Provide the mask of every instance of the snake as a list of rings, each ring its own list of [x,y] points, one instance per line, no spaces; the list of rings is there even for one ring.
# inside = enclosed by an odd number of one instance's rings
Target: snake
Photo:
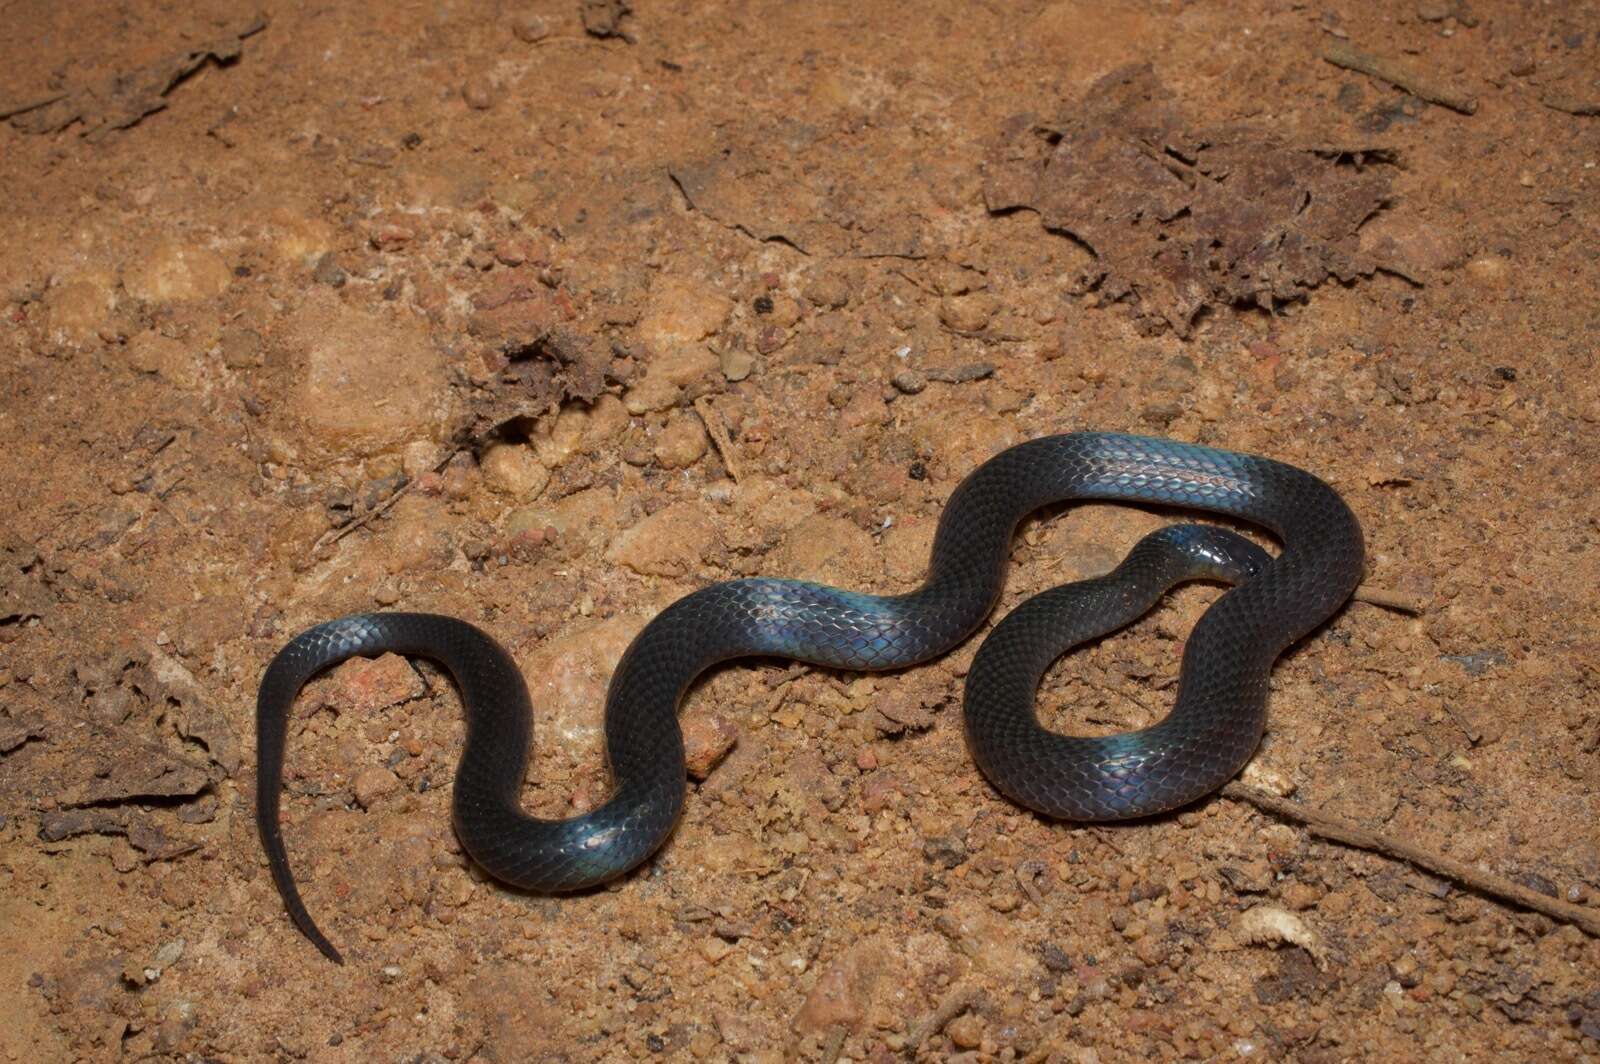
[[[289,640],[265,669],[257,699],[257,826],[275,885],[294,924],[330,961],[344,960],[308,912],[293,877],[282,832],[280,806],[290,715],[297,693],[313,676],[347,659],[390,652],[430,659],[443,666],[458,687],[467,725],[452,795],[452,824],[462,848],[486,873],[510,885],[539,893],[572,892],[607,882],[642,864],[663,845],[681,816],[688,786],[678,706],[694,678],[721,662],[744,657],[777,657],[842,670],[891,671],[924,662],[955,648],[983,623],[1001,597],[1014,533],[1022,518],[1050,504],[1093,500],[1198,510],[1261,527],[1280,543],[1276,556],[1221,526],[1179,524],[1146,536],[1109,575],[1048,590],[1024,602],[991,631],[970,664],[963,699],[963,730],[978,767],[1004,796],[1047,817],[1091,822],[1141,818],[1183,807],[1224,785],[1248,762],[1265,731],[1269,673],[1281,652],[1327,620],[1353,592],[1364,570],[1364,543],[1359,521],[1335,489],[1308,471],[1271,459],[1167,439],[1084,431],[1036,438],[1005,449],[974,469],[951,493],[935,530],[925,582],[906,594],[873,595],[802,580],[756,577],[713,583],[661,609],[625,650],[611,677],[604,705],[604,749],[613,787],[600,806],[565,819],[538,819],[520,808],[533,737],[533,712],[526,684],[509,652],[467,621],[437,614],[386,612],[351,615],[317,625]],[[1040,725],[1033,700],[1041,675],[1065,649],[1113,630],[1144,614],[1172,584],[1195,578],[1233,584],[1203,612],[1185,643],[1174,704],[1166,717],[1143,729],[1098,738],[1060,735]]]

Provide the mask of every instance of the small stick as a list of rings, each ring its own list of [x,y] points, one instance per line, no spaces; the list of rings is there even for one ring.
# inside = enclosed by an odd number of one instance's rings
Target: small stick
[[[1427,598],[1420,594],[1363,584],[1355,589],[1352,595],[1354,600],[1414,615],[1419,615],[1424,612],[1427,604]]]
[[[1473,891],[1540,913],[1560,922],[1572,924],[1591,936],[1600,937],[1600,911],[1546,896],[1503,877],[1458,860],[1425,850],[1407,841],[1384,835],[1343,819],[1281,799],[1237,782],[1229,782],[1220,793],[1231,799],[1244,802],[1272,815],[1301,824],[1313,835],[1403,861],[1442,877],[1452,880]]]
[[[917,1021],[908,1032],[906,1047],[914,1052],[923,1041],[940,1030],[954,1018],[982,1001],[981,991],[971,986],[963,986],[955,989],[933,1010]]]
[[[1600,116],[1600,97],[1588,98],[1581,98],[1577,96],[1552,90],[1545,93],[1541,98],[1541,102],[1548,107],[1575,116]]]
[[[324,549],[331,546],[357,530],[363,528],[385,513],[403,496],[411,490],[417,479],[412,478],[395,491],[377,506],[353,521],[324,533],[312,546],[310,552],[313,557],[319,556]]]
[[[1019,884],[1036,907],[1043,909],[1045,901],[1037,884],[1037,878],[1048,874],[1048,868],[1043,862],[1033,859],[1026,859],[1015,868],[1015,875]]]
[[[14,101],[0,103],[0,120],[8,119],[14,116],[32,111],[56,102],[66,97],[68,93],[64,91],[59,91],[52,94],[26,101]]]
[[[721,457],[731,479],[736,483],[741,479],[737,456],[725,424],[707,397],[702,396],[694,401],[694,408],[704,424],[711,439]]]
[[[1467,115],[1475,114],[1478,104],[1476,98],[1463,90],[1440,84],[1394,60],[1360,51],[1341,41],[1328,45],[1323,54],[1325,61],[1341,68],[1363,73],[1391,84],[1426,101],[1438,104]]]
[[[310,552],[313,557],[357,530],[365,527],[384,514],[416,485],[418,477],[411,477],[378,505],[356,519],[323,533],[311,547]],[[441,472],[465,449],[458,447],[438,461],[431,472]]]

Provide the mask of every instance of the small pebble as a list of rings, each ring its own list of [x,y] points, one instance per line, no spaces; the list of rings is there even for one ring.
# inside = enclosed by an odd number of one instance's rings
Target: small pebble
[[[707,453],[708,439],[704,426],[699,417],[691,414],[682,414],[674,417],[658,438],[654,451],[655,459],[664,467],[670,469],[682,469],[693,465]]]
[[[980,333],[988,324],[996,308],[992,298],[982,293],[958,297],[948,297],[941,302],[939,313],[940,321],[953,331],[960,333]]]
[[[793,328],[802,318],[802,307],[798,301],[782,293],[766,297],[769,307],[765,314],[771,323],[785,329]]]
[[[243,327],[235,327],[224,330],[221,340],[221,352],[224,365],[231,369],[258,367],[264,363],[262,338],[256,330]]]
[[[380,766],[371,766],[358,773],[353,783],[353,788],[356,802],[364,808],[370,808],[373,803],[398,789],[399,781],[393,772]]]
[[[342,287],[346,283],[347,274],[339,262],[336,253],[330,251],[319,257],[313,268],[312,275],[314,281],[336,288]]]
[[[996,385],[986,394],[986,403],[992,412],[998,414],[1013,413],[1021,409],[1026,401],[1027,397],[1023,392],[1000,385]]]
[[[415,233],[409,228],[393,223],[384,223],[375,227],[370,237],[372,245],[381,250],[395,250],[410,244],[415,238]]]
[[[523,443],[501,442],[488,446],[480,458],[480,467],[488,484],[492,490],[511,496],[519,500],[530,500],[539,496],[550,480],[549,470],[539,462],[531,447]]]
[[[817,276],[807,281],[802,293],[807,300],[816,306],[833,309],[843,308],[849,302],[850,287],[843,278],[835,276]]]
[[[961,840],[952,836],[941,836],[925,840],[923,847],[923,855],[926,860],[948,869],[954,868],[964,863],[968,858],[967,848]]]
[[[718,717],[690,716],[683,719],[682,726],[686,765],[689,775],[696,780],[705,780],[736,744],[739,730],[730,723]]]
[[[512,17],[511,28],[514,35],[517,39],[527,43],[535,43],[549,36],[550,31],[547,21],[539,15],[529,12],[523,12]]]
[[[1299,882],[1294,882],[1285,886],[1282,891],[1282,898],[1285,904],[1292,910],[1301,911],[1308,909],[1316,905],[1323,895],[1323,890],[1315,885]]]
[[[946,1026],[945,1032],[958,1049],[975,1049],[981,1045],[984,1028],[982,1018],[967,1012],[953,1020]]]
[[[761,327],[756,336],[755,343],[757,350],[763,354],[770,354],[781,348],[788,342],[789,334],[787,330],[776,324],[769,323]]]
[[[896,372],[892,378],[891,382],[898,391],[905,394],[912,395],[920,393],[927,387],[928,381],[925,375],[914,369],[906,368]]]
[[[754,358],[746,350],[729,348],[720,355],[720,366],[725,379],[731,382],[741,381],[748,378],[754,367]]]
[[[1141,419],[1150,424],[1165,427],[1182,416],[1183,410],[1179,404],[1168,402],[1147,405],[1141,412]]]
[[[468,79],[462,86],[461,91],[464,102],[471,108],[477,110],[487,110],[492,107],[495,101],[495,94],[492,86],[487,80],[480,77],[475,76]]]

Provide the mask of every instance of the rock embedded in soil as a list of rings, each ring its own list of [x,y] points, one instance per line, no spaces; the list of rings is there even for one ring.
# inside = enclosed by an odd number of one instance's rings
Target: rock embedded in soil
[[[903,368],[894,373],[891,382],[895,389],[904,394],[913,395],[920,393],[927,388],[928,378],[918,370],[910,368]]]
[[[227,328],[223,331],[220,346],[220,352],[224,365],[230,369],[243,369],[260,367],[264,361],[262,337],[255,329],[239,326]]]
[[[363,808],[371,808],[373,804],[397,790],[400,785],[398,778],[392,771],[381,766],[371,766],[360,771],[353,780],[353,793],[358,804]]]
[[[738,728],[720,717],[697,714],[684,717],[682,722],[687,772],[696,781],[704,781],[733,748],[738,738]]]
[[[720,371],[720,360],[704,342],[721,328],[733,305],[729,298],[707,284],[678,277],[661,280],[651,292],[650,306],[638,325],[638,336],[648,350],[645,378],[631,387],[626,400],[629,412],[643,413],[676,405],[686,386]]]
[[[511,17],[511,29],[516,38],[525,43],[535,43],[549,37],[550,31],[547,21],[539,15],[531,12],[521,12]]]
[[[472,76],[463,83],[461,91],[462,97],[467,106],[475,110],[487,110],[493,107],[497,95],[493,85],[486,79],[480,76]]]
[[[671,418],[666,428],[657,439],[654,452],[657,461],[667,469],[683,469],[693,465],[706,454],[709,440],[703,424],[697,415],[690,413],[678,413]]]
[[[134,258],[122,268],[123,289],[134,299],[151,305],[205,300],[222,294],[235,279],[225,259],[215,250],[168,239]]]
[[[606,559],[646,576],[683,577],[696,571],[700,565],[714,560],[722,553],[722,541],[719,529],[698,502],[683,502],[658,511],[616,537]]]
[[[623,516],[624,506],[608,489],[594,488],[569,495],[552,505],[541,504],[517,510],[508,517],[504,528],[509,537],[535,529],[544,532],[546,540],[559,541],[565,553],[581,553],[598,551],[605,547]]]
[[[100,344],[100,333],[112,324],[117,305],[115,277],[107,270],[91,271],[78,274],[49,290],[43,298],[48,315],[48,334],[54,342],[69,346],[81,347]]]
[[[800,321],[803,311],[799,302],[791,297],[780,293],[769,298],[770,307],[765,316],[767,323],[783,329],[790,329]]]
[[[996,309],[996,301],[986,294],[977,293],[970,295],[946,298],[940,303],[939,313],[940,321],[953,331],[960,333],[980,333],[988,324]]]
[[[336,289],[342,287],[347,282],[347,273],[339,262],[337,254],[333,252],[327,252],[318,258],[312,270],[312,277],[314,281]]]
[[[802,290],[804,297],[816,307],[831,309],[838,309],[847,305],[850,298],[850,287],[844,278],[834,275],[819,275],[808,279]]]
[[[353,658],[336,666],[328,676],[326,695],[328,701],[342,709],[365,715],[423,696],[424,690],[421,680],[406,658],[389,652],[375,659]]]
[[[836,1027],[857,1028],[865,1016],[872,992],[883,973],[884,959],[882,950],[872,941],[857,941],[852,943],[819,974],[793,1022],[794,1031],[801,1034],[826,1031]]]
[[[503,442],[490,445],[479,460],[486,481],[491,489],[519,500],[531,500],[538,497],[550,481],[550,472],[537,458],[530,447],[522,443]]]
[[[945,1027],[945,1031],[956,1048],[964,1050],[976,1049],[981,1045],[984,1031],[984,1023],[980,1017],[969,1012],[961,1015],[950,1021]]]
[[[557,637],[542,643],[528,656],[523,671],[533,703],[537,707],[540,743],[550,742],[567,755],[580,755],[592,748],[597,755],[604,700],[609,679],[624,652],[645,625],[647,618],[634,613],[601,620],[580,620],[568,626]]]
[[[455,401],[442,362],[423,323],[403,313],[387,314],[344,305],[327,289],[317,289],[288,323],[288,348],[304,352],[293,408],[305,425],[308,441],[342,457],[376,454],[416,440],[446,423]]]
[[[621,399],[608,393],[599,396],[591,403],[574,400],[565,404],[554,419],[543,418],[534,426],[529,438],[541,462],[553,470],[576,454],[593,454],[612,444],[629,426],[629,414]]]
[[[854,523],[839,517],[817,514],[804,518],[787,533],[781,546],[772,555],[769,567],[771,575],[824,582],[847,587],[856,585],[862,578],[859,568],[864,560],[877,557],[877,548],[871,536]]]

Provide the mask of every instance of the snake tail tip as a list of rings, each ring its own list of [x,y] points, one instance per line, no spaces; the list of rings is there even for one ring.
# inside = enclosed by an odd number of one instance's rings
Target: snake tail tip
[[[295,915],[294,921],[306,938],[328,959],[334,963],[342,966],[345,962],[341,953],[321,931],[317,925],[303,909]]]
[[[312,942],[325,957],[337,965],[343,966],[345,961],[340,951],[325,938],[318,934],[312,938]]]

